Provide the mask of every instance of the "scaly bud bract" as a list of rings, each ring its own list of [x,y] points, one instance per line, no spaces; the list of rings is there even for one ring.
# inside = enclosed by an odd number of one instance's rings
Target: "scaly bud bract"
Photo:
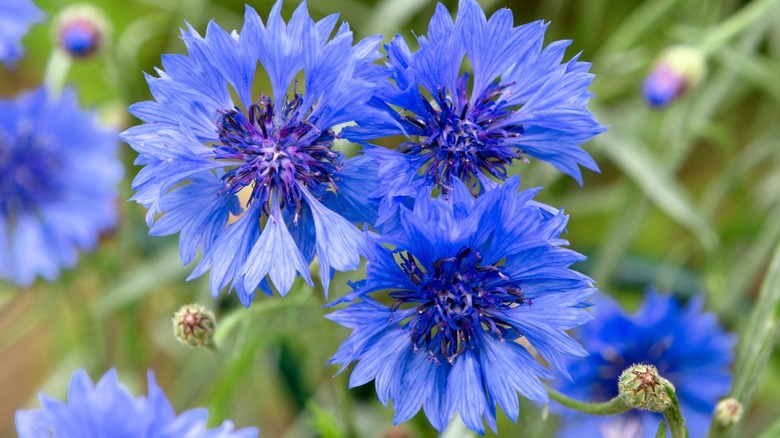
[[[634,408],[648,410],[656,412],[662,412],[671,406],[672,402],[664,388],[666,386],[674,387],[669,381],[660,376],[656,368],[652,365],[640,364],[636,364],[623,371],[619,378],[618,384],[620,397],[630,406]]]
[[[214,348],[213,336],[216,326],[216,320],[214,314],[203,306],[199,304],[189,304],[181,307],[175,314],[173,318],[173,327],[176,338],[183,344],[187,346],[194,347],[206,346],[210,348]]]

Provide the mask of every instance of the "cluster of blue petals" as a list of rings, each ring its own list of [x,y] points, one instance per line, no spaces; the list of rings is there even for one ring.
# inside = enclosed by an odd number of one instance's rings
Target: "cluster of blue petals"
[[[732,362],[735,337],[724,332],[715,315],[702,310],[703,300],[695,296],[685,307],[671,295],[663,295],[651,290],[646,293],[644,301],[635,314],[629,315],[615,302],[602,296],[595,300],[594,320],[578,330],[577,337],[591,354],[586,358],[569,362],[568,366],[573,381],[559,380],[558,389],[568,396],[581,400],[594,401],[606,401],[617,395],[617,378],[623,370],[637,363],[651,364],[657,367],[660,374],[674,385],[691,437],[705,436],[717,401],[728,393],[731,382],[730,366]],[[661,414],[646,411],[634,410],[618,416],[600,417],[585,415],[561,408],[563,423],[562,437],[580,438],[620,436],[654,437],[662,418]]]
[[[8,65],[18,60],[23,54],[23,49],[21,44],[21,40],[28,31],[31,25],[43,21],[44,15],[42,11],[30,0],[0,0],[0,61]]]
[[[488,19],[474,0],[461,0],[455,21],[441,4],[414,53],[399,35],[387,47],[387,65],[378,65],[380,35],[354,43],[346,24],[335,30],[336,15],[313,22],[302,3],[287,24],[280,15],[281,1],[275,4],[266,23],[248,6],[242,30],[229,33],[211,22],[204,37],[190,27],[181,33],[188,55],[164,55],[156,76],[146,76],[154,100],[135,104],[129,110],[145,123],[121,135],[139,154],[136,164],[143,166],[133,183],[135,201],[147,208],[151,235],[179,234],[181,260],[187,264],[203,253],[191,277],[211,271],[211,291],[215,295],[228,286],[249,307],[255,291],[288,293],[297,275],[313,285],[309,267],[316,255],[325,293],[333,271],[355,270],[364,255],[368,272],[339,303],[352,302],[328,317],[354,331],[330,361],[344,366],[356,361],[351,387],[375,380],[381,402],[394,401],[396,424],[410,418],[422,408],[435,428],[442,432],[456,412],[473,431],[495,430],[497,404],[513,420],[519,415],[518,393],[534,401],[548,400],[540,380],[554,375],[533,357],[537,352],[555,371],[566,374],[564,358],[585,356],[585,350],[564,332],[588,321],[585,300],[594,292],[591,279],[568,268],[585,257],[564,247],[565,214],[531,199],[539,190],[519,191],[519,178],[510,176],[509,167],[529,157],[544,160],[581,182],[580,166],[597,171],[597,165],[579,145],[605,130],[587,109],[590,63],[563,59],[568,40],[542,46],[546,25],[540,21],[515,28],[510,10],[501,10]],[[333,146],[341,138],[362,144],[364,153],[348,159]],[[407,138],[391,150],[368,142],[397,135]],[[264,70],[270,85],[260,88],[258,65]],[[460,71],[465,61],[471,64],[473,75]],[[381,234],[362,232],[369,226]]]
[[[80,110],[75,91],[68,89],[60,96],[53,96],[43,87],[9,100],[0,100],[0,279],[28,287],[39,276],[51,281],[57,278],[61,269],[73,267],[77,263],[79,250],[93,250],[97,245],[100,233],[114,228],[117,220],[117,185],[123,174],[122,166],[117,157],[118,142],[114,131],[99,124],[95,113]]]
[[[16,414],[16,427],[20,438],[36,438],[53,436],[67,438],[115,437],[120,438],[175,438],[188,437],[211,438],[256,438],[259,430],[252,428],[235,430],[232,422],[226,421],[218,427],[208,430],[207,425],[208,411],[202,408],[190,410],[177,415],[163,392],[157,385],[152,372],[148,371],[148,397],[135,397],[118,381],[116,371],[111,369],[95,385],[84,370],[76,371],[71,377],[68,389],[67,402],[56,400],[44,394],[40,394],[41,410],[19,410]]]
[[[408,420],[422,408],[433,426],[442,432],[456,412],[470,429],[484,434],[483,418],[494,432],[497,403],[512,420],[519,415],[518,393],[532,400],[543,402],[548,399],[540,379],[553,377],[528,351],[532,348],[557,371],[565,374],[564,357],[583,357],[587,352],[564,332],[589,320],[585,300],[594,292],[591,279],[568,268],[585,257],[562,246],[568,243],[560,237],[568,220],[562,212],[531,200],[539,189],[518,190],[519,178],[512,177],[502,186],[475,199],[465,184],[455,179],[449,197],[430,198],[429,191],[418,196],[412,210],[401,206],[400,220],[403,233],[378,238],[369,249],[366,278],[354,285],[354,292],[344,300],[359,300],[326,316],[353,331],[329,362],[344,366],[357,361],[350,379],[351,388],[374,380],[380,402],[393,401],[396,424]]]
[[[335,14],[316,22],[310,18],[304,2],[295,10],[288,24],[280,17],[281,1],[275,4],[266,23],[247,5],[242,31],[229,33],[211,22],[204,38],[191,28],[181,31],[188,55],[163,55],[158,77],[146,76],[154,100],[131,105],[130,112],[146,123],[126,130],[121,137],[140,153],[135,164],[144,165],[132,184],[137,192],[133,199],[149,209],[147,218],[153,235],[180,233],[180,254],[184,264],[191,262],[200,248],[203,256],[190,277],[196,277],[211,269],[211,290],[214,295],[230,285],[245,306],[249,306],[257,289],[271,295],[270,282],[284,296],[298,274],[312,285],[309,266],[316,254],[319,263],[321,281],[326,292],[333,271],[356,270],[365,243],[361,231],[353,222],[373,223],[375,215],[365,194],[375,189],[375,164],[365,157],[347,158],[333,147],[338,125],[359,122],[378,112],[368,105],[377,82],[386,76],[382,67],[374,63],[380,56],[377,50],[381,37],[370,37],[353,45],[353,36],[346,23],[334,30],[338,18]],[[253,96],[254,77],[263,74],[270,80],[270,92]],[[257,71],[258,62],[264,72]]]
[[[488,19],[475,0],[461,0],[455,21],[440,3],[430,23],[427,36],[417,36],[418,50],[413,51],[402,36],[398,35],[386,46],[390,81],[380,82],[373,104],[384,111],[385,116],[345,130],[344,137],[365,144],[366,152],[378,165],[381,183],[371,196],[380,201],[379,222],[384,223],[393,218],[401,204],[415,198],[422,189],[433,186],[445,193],[451,190],[455,179],[463,181],[474,195],[480,194],[507,178],[509,165],[530,157],[548,162],[563,172],[582,182],[579,166],[598,171],[596,163],[579,145],[605,130],[585,106],[592,94],[587,89],[593,78],[589,63],[577,61],[579,55],[563,62],[564,52],[571,41],[558,41],[543,47],[546,24],[540,21],[514,27],[511,10],[501,9]],[[408,139],[391,151],[365,143],[384,137],[402,135]],[[465,61],[472,65],[473,75],[460,72]]]

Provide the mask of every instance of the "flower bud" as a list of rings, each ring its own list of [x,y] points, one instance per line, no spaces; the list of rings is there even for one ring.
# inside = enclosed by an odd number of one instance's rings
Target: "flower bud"
[[[656,412],[662,412],[671,406],[672,402],[664,387],[668,385],[673,388],[673,386],[670,382],[659,375],[657,370],[653,365],[637,364],[623,371],[619,378],[618,384],[620,396],[626,404],[633,408],[648,410]]]
[[[642,93],[649,106],[660,109],[665,107],[682,96],[689,90],[697,86],[704,77],[706,70],[706,62],[703,53],[698,49],[688,46],[673,46],[661,53],[652,70],[645,80],[642,89]]]
[[[181,307],[175,314],[173,318],[173,327],[175,336],[182,344],[192,347],[206,346],[212,348],[214,347],[213,336],[216,325],[215,315],[209,310],[198,304],[189,304]]]
[[[58,14],[54,29],[57,45],[66,53],[72,57],[81,59],[90,57],[96,54],[104,47],[110,32],[110,25],[102,11],[91,5],[83,4],[77,4],[65,8]]]
[[[716,405],[714,413],[715,420],[717,424],[725,428],[733,426],[741,420],[743,415],[743,408],[740,402],[733,398],[727,398],[722,400]]]

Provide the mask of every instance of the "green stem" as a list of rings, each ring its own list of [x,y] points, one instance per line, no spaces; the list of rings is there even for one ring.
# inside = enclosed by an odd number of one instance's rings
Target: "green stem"
[[[713,31],[708,33],[701,44],[701,48],[705,56],[709,56],[721,49],[724,46],[734,37],[740,33],[745,29],[753,25],[756,20],[767,15],[773,7],[778,4],[778,0],[756,0],[744,7],[729,18],[718,25]]]
[[[746,326],[740,335],[742,341],[739,345],[735,367],[735,377],[730,396],[741,402],[744,410],[748,411],[761,374],[765,370],[773,348],[778,331],[776,310],[780,301],[780,244],[776,244],[774,254],[758,297]],[[713,426],[710,433],[710,437],[730,437],[735,435],[739,427],[739,423],[725,431]]]
[[[659,427],[656,433],[655,438],[666,438],[667,434],[666,433],[667,430],[666,423],[662,421],[659,423]]]
[[[685,419],[680,409],[679,401],[676,395],[674,388],[670,385],[665,385],[664,389],[672,401],[672,405],[663,412],[664,417],[668,425],[668,428],[671,434],[672,438],[688,438],[689,436]]]
[[[61,92],[65,82],[72,63],[71,58],[63,51],[55,47],[48,59],[44,74],[44,81],[49,91],[52,98],[57,98]]]
[[[564,406],[577,411],[594,415],[615,415],[623,413],[631,409],[619,396],[612,399],[606,402],[598,403],[592,403],[579,401],[572,399],[547,386],[547,391],[551,399],[555,400]]]

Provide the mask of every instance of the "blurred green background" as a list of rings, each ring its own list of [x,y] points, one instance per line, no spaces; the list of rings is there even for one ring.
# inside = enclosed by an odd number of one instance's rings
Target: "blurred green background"
[[[780,234],[780,10],[777,1],[648,0],[514,1],[479,1],[487,11],[510,6],[517,24],[539,19],[551,22],[545,40],[574,39],[568,57],[580,52],[596,74],[591,109],[610,130],[585,146],[601,167],[601,173],[585,173],[583,188],[540,161],[518,167],[525,187],[545,186],[538,199],[568,211],[570,247],[590,258],[576,267],[596,279],[599,289],[633,307],[648,284],[684,296],[706,294],[708,309],[717,313],[729,331],[739,332],[745,325]],[[104,238],[98,252],[83,256],[77,269],[63,274],[57,283],[38,282],[27,291],[0,284],[0,436],[14,436],[13,413],[19,407],[39,407],[34,395],[39,389],[62,399],[71,371],[84,366],[94,379],[113,366],[135,394],[145,393],[145,370],[152,368],[178,412],[201,405],[209,408],[212,425],[231,418],[240,426],[259,426],[263,437],[420,437],[437,436],[422,415],[397,428],[391,428],[392,411],[378,404],[371,385],[347,391],[347,374],[332,378],[338,368],[323,366],[349,332],[324,319],[322,291],[296,288],[284,299],[260,296],[247,311],[233,295],[211,299],[206,278],[184,282],[191,268],[180,266],[176,237],[148,237],[143,207],[122,201],[130,197],[135,153],[123,144],[121,154],[127,170],[121,193],[122,224]],[[243,0],[107,0],[90,2],[104,10],[114,27],[109,50],[97,58],[74,64],[66,81],[77,88],[83,104],[99,109],[105,121],[122,130],[137,122],[125,110],[130,103],[151,98],[141,72],[153,72],[163,53],[184,53],[178,30],[187,21],[202,33],[211,18],[227,29],[240,29],[243,19]],[[315,20],[338,11],[360,37],[372,34],[424,34],[436,2],[419,0],[311,0],[308,7]],[[699,87],[664,111],[649,110],[640,98],[641,83],[661,49],[679,43],[702,45],[708,53],[708,74]],[[48,15],[48,22],[33,27],[25,40],[28,55],[12,70],[0,69],[0,94],[5,98],[40,84],[51,49],[51,19],[67,2],[37,0]],[[218,352],[182,348],[171,335],[171,316],[181,305],[195,301],[213,307],[220,323]],[[757,398],[749,412],[743,436],[752,436],[780,415],[780,358],[775,355],[761,377]],[[551,436],[556,421],[541,408],[527,403],[516,426],[499,414],[500,436]],[[347,293],[346,278],[359,278],[360,273],[339,274],[331,284],[331,297]],[[250,4],[265,18],[273,2],[255,1]],[[287,19],[299,2],[286,1],[283,14]],[[447,437],[467,436],[463,430],[449,430]],[[457,0],[442,2],[454,12]]]

